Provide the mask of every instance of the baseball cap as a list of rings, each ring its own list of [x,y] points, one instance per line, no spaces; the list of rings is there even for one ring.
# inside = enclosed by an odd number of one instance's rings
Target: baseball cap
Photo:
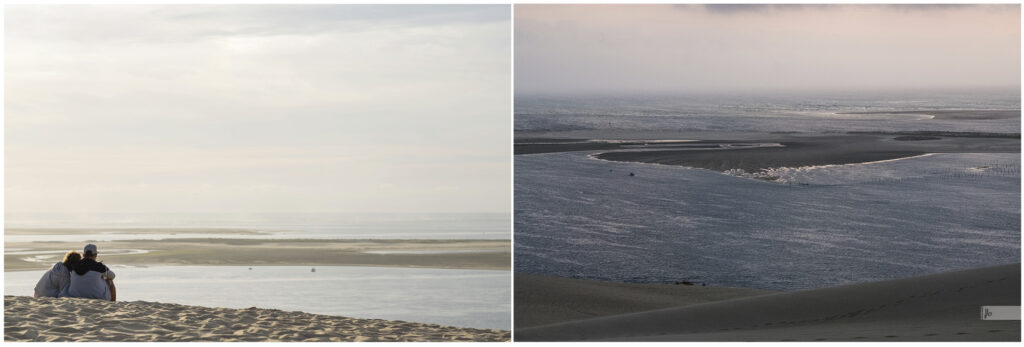
[[[97,252],[97,246],[93,244],[87,244],[84,249],[84,252],[88,254],[96,254]]]

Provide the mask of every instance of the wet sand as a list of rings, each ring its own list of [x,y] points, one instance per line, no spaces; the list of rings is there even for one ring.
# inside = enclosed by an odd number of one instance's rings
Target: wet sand
[[[511,333],[507,331],[451,327],[438,325],[374,319],[361,319],[258,308],[237,309],[217,308],[140,301],[118,302],[70,298],[34,298],[22,296],[5,296],[4,325],[4,338],[5,342],[40,341],[132,341],[136,342],[201,341],[233,342],[246,341],[310,342],[319,341],[509,341]]]
[[[1020,153],[1020,139],[1003,137],[945,136],[932,136],[926,141],[906,141],[905,135],[897,134],[843,134],[816,136],[803,136],[787,134],[750,134],[746,137],[735,140],[715,139],[686,143],[687,147],[638,149],[635,143],[606,143],[602,145],[615,148],[593,148],[588,144],[563,144],[553,143],[538,145],[522,142],[517,145],[516,154],[523,154],[608,149],[593,156],[598,159],[626,162],[652,163],[683,166],[720,171],[739,169],[751,173],[770,168],[847,164],[896,159],[916,156],[928,153]],[[777,144],[782,146],[746,147],[755,144]],[[701,148],[702,144],[711,146],[711,148]]]
[[[615,150],[633,148],[650,145],[650,141],[638,140],[613,140],[554,138],[550,139],[538,138],[522,138],[516,140],[514,146],[514,155],[577,151],[606,150]],[[752,141],[733,141],[705,140],[698,143],[691,140],[657,140],[659,145],[663,146],[676,144],[690,148],[717,148],[720,144],[739,143],[748,143]]]
[[[99,246],[101,260],[113,266],[150,264],[155,265],[319,265],[416,267],[435,268],[505,270],[510,269],[511,255],[511,242],[507,240],[330,240],[294,239],[272,240],[250,239],[196,239],[134,240],[94,242]],[[81,250],[84,242],[6,242],[4,271],[31,270],[46,270],[69,250]],[[39,230],[40,233],[54,233],[54,230]],[[30,232],[26,230],[17,230],[18,234]]]
[[[620,341],[1021,341],[1020,320],[981,320],[981,306],[1020,306],[1021,264],[1006,265],[893,280],[840,286],[828,288],[750,296],[676,307],[666,306],[661,309],[564,322],[521,329],[517,324],[515,341],[581,341],[585,340]],[[556,285],[545,288],[548,297],[587,295],[579,286]],[[574,304],[573,310],[602,310],[601,305],[618,305],[607,300],[595,300],[583,304]],[[689,295],[682,290],[675,295]]]
[[[887,160],[916,156],[928,153],[921,150],[913,150],[909,146],[887,145],[883,142],[864,136],[838,136],[784,141],[780,143],[783,147],[771,147],[705,150],[614,151],[597,154],[596,158],[613,161],[652,163],[683,166],[720,171],[739,169],[748,172],[755,172],[765,169],[781,167],[794,167],[858,163]]]

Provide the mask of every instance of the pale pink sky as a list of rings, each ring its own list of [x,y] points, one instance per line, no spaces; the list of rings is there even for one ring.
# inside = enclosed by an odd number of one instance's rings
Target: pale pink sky
[[[516,93],[579,93],[609,91],[689,91],[861,89],[882,88],[1020,88],[1020,5],[715,5],[516,5],[515,10],[515,85]]]

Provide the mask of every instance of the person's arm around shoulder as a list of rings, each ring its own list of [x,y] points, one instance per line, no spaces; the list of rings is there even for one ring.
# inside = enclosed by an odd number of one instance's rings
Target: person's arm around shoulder
[[[112,279],[107,279],[106,282],[108,284],[110,293],[110,301],[114,302],[115,300],[116,302],[116,288]]]
[[[110,293],[110,301],[116,301],[116,289],[113,280],[115,278],[116,274],[108,267],[106,272],[101,275],[106,281],[109,287]]]
[[[115,273],[108,267],[107,266],[107,271],[102,274],[101,276],[106,280],[113,280],[115,277]]]

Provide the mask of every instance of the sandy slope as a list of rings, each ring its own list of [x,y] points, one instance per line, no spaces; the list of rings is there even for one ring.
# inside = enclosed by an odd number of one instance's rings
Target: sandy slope
[[[662,341],[769,341],[791,340],[814,341],[1020,341],[1020,321],[985,321],[980,319],[980,305],[1020,305],[1020,263],[993,267],[895,280],[840,286],[822,289],[764,295],[688,306],[582,320],[516,330],[515,341],[595,340]]]
[[[115,303],[89,299],[53,298],[35,298],[20,296],[5,296],[4,325],[4,341],[11,341],[508,341],[511,335],[509,331],[460,328],[407,322],[370,319],[360,319],[256,308],[240,309],[213,308],[138,301]]]
[[[675,307],[773,293],[772,291],[741,288],[709,287],[699,285],[644,284],[598,281],[516,273],[514,278],[515,312],[515,327],[522,328],[604,316],[653,310],[668,307]]]

